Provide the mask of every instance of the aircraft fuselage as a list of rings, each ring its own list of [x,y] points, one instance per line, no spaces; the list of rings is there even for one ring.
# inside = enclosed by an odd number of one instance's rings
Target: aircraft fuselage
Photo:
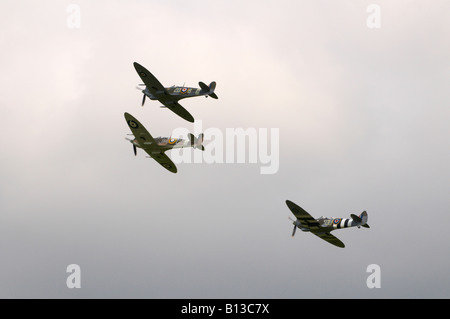
[[[191,146],[190,142],[186,140],[182,139],[178,139],[170,137],[158,137],[154,139],[155,143],[158,148],[158,152],[170,150],[176,148],[180,148],[187,147]],[[143,148],[135,138],[132,142],[134,145],[140,148]]]
[[[351,219],[341,218],[320,218],[316,220],[319,222],[320,226],[320,232],[329,232],[338,229],[362,226]],[[315,229],[313,230],[307,227],[303,227],[300,221],[298,226],[298,228],[305,232],[315,231]]]
[[[200,88],[185,87],[177,86],[173,86],[165,89],[165,91],[161,92],[158,91],[155,96],[146,88],[142,91],[146,96],[152,100],[158,100],[162,102],[174,101],[178,101],[185,98],[199,96],[203,96],[201,95],[207,96],[208,92],[203,90]]]

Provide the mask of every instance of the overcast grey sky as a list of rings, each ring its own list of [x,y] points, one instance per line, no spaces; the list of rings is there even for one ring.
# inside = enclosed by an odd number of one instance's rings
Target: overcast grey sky
[[[0,170],[0,298],[22,297],[101,298],[445,298],[450,297],[449,169],[450,157],[450,63],[449,1],[209,1],[1,1],[0,10],[1,165]],[[279,128],[279,171],[273,175],[260,175],[260,163],[177,164],[178,174],[169,173],[139,150],[135,158],[130,144],[123,139],[130,132],[122,114],[127,111],[141,121],[154,136],[168,136],[175,128],[194,130],[194,126],[150,100],[141,108],[141,93],[134,88],[140,80],[133,67],[134,60],[145,66],[166,86],[216,81],[219,100],[196,98],[181,102],[205,128]],[[346,217],[367,210],[371,228],[338,230],[333,233],[347,245],[341,250],[310,234],[298,231],[293,239],[286,199],[293,201],[315,216]],[[66,288],[66,266],[77,263],[81,268],[81,289]],[[366,284],[368,264],[381,266],[381,288],[369,289]],[[377,4],[380,9],[380,28],[368,28],[369,4]],[[80,27],[71,28],[72,11],[66,11],[72,2],[80,8]]]

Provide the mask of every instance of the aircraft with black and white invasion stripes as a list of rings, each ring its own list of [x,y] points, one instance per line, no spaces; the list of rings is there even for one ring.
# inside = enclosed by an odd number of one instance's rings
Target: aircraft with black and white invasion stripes
[[[351,219],[339,218],[331,218],[321,217],[317,219],[313,218],[312,216],[299,206],[291,201],[286,200],[287,205],[296,218],[296,220],[292,220],[294,227],[292,237],[294,236],[297,228],[298,228],[305,232],[309,232],[330,243],[338,247],[344,248],[345,246],[343,242],[330,233],[333,230],[354,227],[361,227],[370,228],[367,223],[368,219],[368,215],[366,211],[364,211],[358,216],[351,213]]]

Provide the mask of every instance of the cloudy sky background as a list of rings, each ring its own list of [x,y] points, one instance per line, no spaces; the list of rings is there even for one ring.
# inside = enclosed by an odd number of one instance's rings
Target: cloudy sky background
[[[231,1],[79,1],[81,28],[68,28],[70,1],[3,1],[0,5],[1,160],[0,173],[0,298],[9,298],[349,298],[450,298],[450,237],[449,230],[450,96],[450,29],[448,1]],[[132,65],[135,60],[145,66],[166,86],[216,81],[219,100],[197,98],[181,101],[203,128],[279,128],[280,171],[272,175],[260,175],[261,164],[177,164],[178,174],[171,174],[139,151],[135,158],[130,144],[123,139],[130,132],[122,114],[128,112],[140,120],[154,136],[168,136],[176,127],[194,131],[194,126],[150,100],[141,108],[141,93],[134,88],[140,81]],[[341,250],[310,234],[299,232],[291,239],[292,226],[285,200],[290,199],[315,216],[345,217],[367,210],[371,229],[338,230],[333,233],[347,245]],[[81,266],[81,289],[66,288],[66,266],[74,263]],[[381,289],[369,289],[366,284],[368,264],[381,266]],[[367,28],[367,8],[373,2],[381,8],[381,29]]]

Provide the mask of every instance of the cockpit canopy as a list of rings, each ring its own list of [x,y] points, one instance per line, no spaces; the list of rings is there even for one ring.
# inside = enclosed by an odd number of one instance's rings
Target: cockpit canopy
[[[327,225],[331,223],[333,219],[332,217],[327,217],[321,216],[316,220],[318,221],[320,225]]]
[[[168,137],[163,137],[159,136],[153,139],[159,144],[167,144],[167,143],[169,139]]]

